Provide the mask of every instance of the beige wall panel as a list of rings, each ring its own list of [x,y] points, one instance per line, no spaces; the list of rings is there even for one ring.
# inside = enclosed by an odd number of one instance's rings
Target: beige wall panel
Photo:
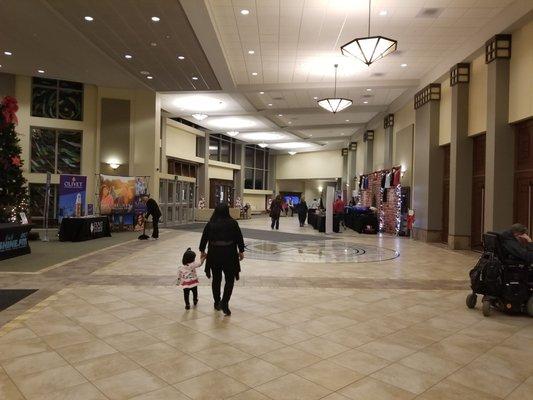
[[[445,81],[441,83],[441,97],[439,115],[439,145],[449,144],[451,139],[451,89],[449,79],[445,79]]]
[[[341,177],[343,169],[343,158],[340,150],[334,150],[332,151],[313,152],[305,153],[299,153],[293,156],[287,155],[278,155],[276,158],[276,179],[310,179],[333,178]]]
[[[229,180],[233,181],[233,169],[218,167],[210,165],[209,168],[209,176],[208,174],[209,179],[216,179]]]
[[[166,156],[173,157],[185,160],[196,161],[196,135],[185,131],[174,126],[168,125],[166,127]]]
[[[264,211],[265,209],[265,195],[255,194],[244,194],[243,199],[243,204],[245,204],[249,203],[251,206],[252,211]]]
[[[515,122],[524,119],[529,118],[533,116],[533,21],[520,29],[512,33],[512,56],[510,62],[510,72],[509,113],[509,122]]]
[[[373,155],[373,171],[382,169],[386,166],[384,165],[385,161],[384,159],[385,135],[385,131],[382,124],[373,128],[374,132]]]
[[[469,108],[468,135],[470,136],[478,134],[486,131],[487,115],[487,68],[484,59],[484,53],[472,61],[471,66],[471,71],[469,87]]]
[[[411,125],[394,134],[395,138],[395,143],[393,161],[393,165],[396,166],[400,165],[406,170],[401,180],[402,185],[407,186],[412,186],[413,162],[413,141],[414,125]]]

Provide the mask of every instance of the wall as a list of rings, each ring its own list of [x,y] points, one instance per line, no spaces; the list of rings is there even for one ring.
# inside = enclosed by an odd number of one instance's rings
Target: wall
[[[208,174],[209,179],[215,179],[228,180],[233,181],[233,169],[220,167],[211,165],[209,165]]]
[[[265,201],[266,197],[265,195],[255,194],[244,194],[243,199],[243,204],[249,203],[251,206],[252,211],[263,211],[266,209],[265,206]]]
[[[276,191],[277,193],[282,192],[302,192],[302,194],[305,190],[305,181],[301,180],[279,180],[275,183],[277,183]]]
[[[532,42],[533,36],[533,20],[526,25],[512,33],[512,54],[510,62],[509,122],[515,122],[533,116],[533,46]]]
[[[100,139],[100,154],[99,158],[100,164],[100,169],[102,173],[114,175],[129,175],[130,146],[130,137],[131,105],[129,100],[102,98],[100,102],[101,112]],[[112,162],[115,162],[121,165],[117,169],[113,170],[108,164]]]
[[[373,171],[379,170],[385,168],[385,131],[383,127],[383,122],[381,119],[378,126],[370,128],[374,130],[373,156]]]
[[[484,52],[471,62],[471,72],[469,86],[469,106],[468,113],[469,117],[468,126],[468,135],[470,136],[478,134],[486,131],[487,115],[487,67],[485,65]]]
[[[355,176],[358,177],[364,173],[364,151],[365,145],[362,140],[359,140],[357,144],[358,144],[356,154]]]
[[[313,179],[336,178],[342,176],[343,166],[343,158],[339,149],[333,151],[311,152],[303,153],[299,153],[293,156],[284,154],[276,156],[276,179]]]
[[[406,170],[401,179],[401,184],[404,186],[412,186],[413,166],[413,137],[414,125],[410,125],[395,134],[395,138],[394,142],[395,144],[393,152],[393,165],[396,166],[400,165]]]
[[[449,144],[451,139],[451,104],[452,100],[450,83],[448,77],[441,84],[441,97],[439,115],[439,145]]]
[[[396,133],[400,131],[406,127],[415,123],[415,113],[413,101],[412,99],[408,101],[404,107],[394,113],[394,121],[393,132]]]
[[[178,123],[172,123],[175,121],[169,120],[166,124],[166,155],[169,157],[173,157],[194,162],[198,162],[198,157],[196,157],[196,141],[197,135],[187,131],[183,128],[179,127]]]

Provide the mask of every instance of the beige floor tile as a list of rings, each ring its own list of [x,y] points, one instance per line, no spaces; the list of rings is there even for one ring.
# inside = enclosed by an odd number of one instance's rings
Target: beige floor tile
[[[262,335],[256,335],[241,339],[231,343],[232,346],[237,348],[242,351],[257,356],[286,346],[283,343],[270,339]]]
[[[353,400],[409,400],[414,398],[415,394],[404,390],[392,385],[390,385],[381,381],[370,378],[364,378],[340,390],[339,393]]]
[[[136,363],[123,355],[119,353],[112,353],[114,354],[105,355],[74,364],[74,367],[84,375],[89,381],[93,381],[136,369],[140,368]]]
[[[371,377],[416,394],[420,394],[438,382],[442,378],[428,373],[413,369],[397,363],[388,366],[372,374]]]
[[[530,377],[513,391],[508,397],[505,398],[508,400],[522,400],[526,399],[532,395],[533,393],[533,377]]]
[[[325,334],[320,337],[342,345],[353,348],[358,347],[366,343],[370,342],[374,340],[372,337],[364,335],[356,335],[352,332],[346,329],[341,329],[336,331]]]
[[[234,347],[227,345],[222,345],[213,347],[194,353],[193,356],[199,360],[212,367],[217,369],[229,365],[234,364],[252,357],[252,356],[239,350]]]
[[[486,393],[498,397],[503,398],[512,392],[520,383],[520,382],[495,374],[485,370],[481,370],[473,369],[468,365],[446,378],[447,381],[458,383],[472,389]]]
[[[3,344],[0,345],[0,361],[6,360],[23,356],[37,353],[47,351],[48,347],[45,342],[38,338],[32,338],[30,339],[25,339],[20,341]]]
[[[163,381],[142,369],[137,369],[94,381],[94,385],[106,395],[110,400],[122,400],[159,389],[166,386]]]
[[[47,351],[4,361],[1,364],[5,371],[11,376],[22,375],[26,375],[43,371],[52,368],[64,366],[67,364],[65,360],[56,353],[51,351]]]
[[[212,371],[180,383],[174,386],[179,390],[189,397],[194,400],[214,400],[225,399],[247,390],[247,386],[217,371]]]
[[[250,387],[254,387],[285,375],[287,372],[279,367],[257,358],[252,358],[220,369],[221,372],[245,384]]]
[[[286,328],[281,328],[262,333],[262,335],[285,344],[285,345],[289,345],[313,338],[315,336],[310,334],[294,328],[292,327],[284,327]]]
[[[316,384],[294,374],[289,374],[257,387],[255,389],[268,397],[278,400],[310,400],[321,399],[330,393],[330,391]]]
[[[146,330],[146,332],[155,337],[163,341],[165,341],[177,338],[188,338],[192,335],[196,333],[193,329],[189,328],[178,322],[174,322],[172,323],[154,327],[150,329]]]
[[[35,400],[108,400],[95,386],[90,383],[85,383],[80,385],[75,386],[55,392],[45,394],[37,396]]]
[[[24,398],[18,389],[15,384],[4,371],[0,369],[0,399],[19,400],[24,400]]]
[[[417,400],[495,400],[499,399],[498,397],[472,389],[462,385],[445,380],[432,387],[421,395],[417,397]],[[520,400],[526,400],[523,396]]]
[[[106,325],[111,323],[120,321],[120,319],[113,315],[108,313],[100,312],[102,313],[90,315],[78,317],[74,318],[83,326],[86,325]]]
[[[174,347],[183,352],[190,354],[212,347],[218,346],[223,344],[222,342],[215,339],[207,335],[200,333],[192,333],[184,337],[178,337],[167,340],[166,343]]]
[[[255,318],[251,319],[248,319],[237,324],[240,327],[257,334],[269,331],[280,328],[282,326],[277,323],[264,318]]]
[[[32,400],[41,396],[63,390],[86,382],[86,380],[80,373],[70,366],[61,366],[63,367],[53,368],[33,374],[21,376],[19,375],[12,377],[16,385],[26,398]]]
[[[169,386],[163,388],[131,398],[131,400],[189,400],[189,398],[174,388]]]
[[[138,330],[138,328],[123,321],[114,322],[107,324],[99,325],[85,324],[84,327],[89,331],[96,336],[100,338],[121,334],[132,332]]]
[[[438,357],[448,359],[461,364],[466,364],[470,362],[480,355],[476,350],[468,349],[449,344],[443,342],[439,342],[425,348],[423,352],[434,355]]]
[[[320,400],[347,400],[348,398],[338,393],[332,393],[332,394],[325,397]]]
[[[322,358],[328,358],[344,352],[349,350],[351,348],[330,341],[322,337],[318,337],[302,342],[293,345],[293,347],[298,348],[307,352],[315,355]]]
[[[145,366],[146,369],[166,382],[170,384],[175,384],[180,382],[203,374],[212,370],[212,368],[192,357],[187,355],[184,355],[156,362]]]
[[[69,362],[72,363],[77,363],[86,360],[99,357],[105,355],[111,354],[117,351],[112,347],[106,343],[100,340],[96,340],[94,341],[88,342],[69,346],[58,349],[57,352]]]
[[[414,350],[388,341],[384,338],[383,340],[379,340],[371,342],[357,348],[358,350],[372,354],[377,356],[391,361],[395,361],[399,359],[407,356],[415,352]]]
[[[162,342],[124,352],[125,355],[133,360],[139,364],[143,366],[159,361],[176,357],[183,355],[184,353],[169,345]]]
[[[315,363],[321,360],[319,357],[296,348],[290,347],[284,347],[267,353],[260,356],[263,360],[267,361],[287,371],[292,372]]]
[[[247,390],[229,398],[229,400],[270,400],[269,398],[262,394],[252,389],[253,390]]]
[[[210,330],[203,332],[205,334],[215,339],[225,343],[230,343],[237,340],[252,336],[255,334],[250,331],[240,328],[236,326],[231,326],[231,328],[226,327]]]
[[[111,311],[111,314],[121,319],[125,320],[134,318],[138,318],[144,316],[150,315],[152,313],[148,310],[140,307],[134,307],[132,308],[128,308]]]
[[[533,355],[525,349],[521,350],[510,349],[504,346],[497,346],[473,361],[470,365],[471,367],[489,371],[495,374],[519,381],[523,381],[530,376],[533,376],[533,363],[530,361],[533,360]]]
[[[14,329],[8,332],[4,333],[0,332],[0,345],[3,344],[22,340],[35,338],[37,337],[34,332],[29,329],[24,327],[19,327],[21,328]]]
[[[367,375],[385,367],[392,362],[369,353],[366,353],[355,349],[340,354],[328,360],[339,365],[353,370],[363,375]]]
[[[95,336],[85,329],[81,327],[77,327],[77,328],[71,331],[54,334],[41,337],[51,348],[56,349],[67,346],[89,342],[95,340],[96,338]]]
[[[137,331],[124,334],[116,335],[104,338],[105,342],[106,342],[117,350],[122,352],[139,348],[154,344],[159,342],[159,340],[148,334],[142,331]]]
[[[451,360],[445,359],[423,351],[415,353],[400,360],[399,363],[410,368],[443,378],[451,374],[455,371],[459,369],[462,365]]]
[[[149,316],[138,317],[140,318],[127,319],[127,323],[134,326],[139,329],[146,330],[156,327],[162,326],[168,324],[172,324],[173,322],[172,320],[159,315],[147,315]]]
[[[363,377],[363,375],[334,363],[329,361],[322,361],[302,369],[295,372],[297,374],[332,391],[336,391],[350,384]]]

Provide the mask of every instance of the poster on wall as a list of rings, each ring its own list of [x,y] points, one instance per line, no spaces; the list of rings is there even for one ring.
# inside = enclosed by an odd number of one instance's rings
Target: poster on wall
[[[61,222],[62,218],[79,217],[84,216],[87,181],[87,177],[78,175],[64,175],[60,175],[59,196],[59,222]]]
[[[104,175],[100,175],[100,191],[99,195],[100,203],[100,214],[119,214],[132,213],[134,209],[134,205],[136,196],[136,177],[125,177]]]

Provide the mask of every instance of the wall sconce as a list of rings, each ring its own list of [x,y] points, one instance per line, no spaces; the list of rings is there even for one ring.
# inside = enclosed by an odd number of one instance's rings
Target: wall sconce
[[[348,148],[343,148],[341,151],[341,155],[343,156],[347,156],[348,154]]]
[[[115,161],[111,161],[113,162],[109,162],[108,165],[114,170],[118,169],[119,168],[121,164]]]
[[[401,175],[402,179],[405,174],[407,170],[402,164],[401,169]]]
[[[287,153],[291,156],[295,155],[296,154],[298,153],[294,151],[290,151]]]
[[[319,192],[322,192],[323,191],[323,187],[321,186],[318,187]]]

